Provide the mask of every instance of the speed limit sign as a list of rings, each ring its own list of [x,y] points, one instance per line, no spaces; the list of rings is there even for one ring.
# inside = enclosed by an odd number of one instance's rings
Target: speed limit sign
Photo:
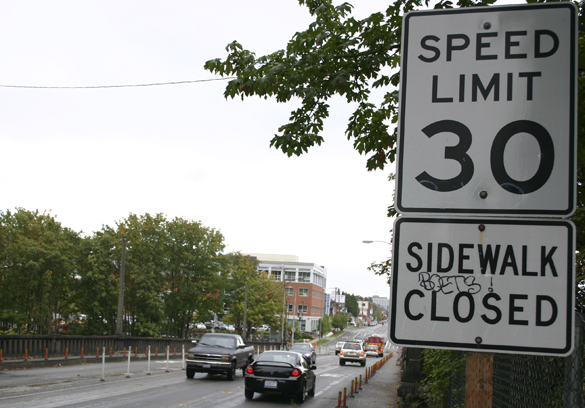
[[[403,27],[398,153],[396,209],[402,214],[447,213],[566,217],[575,211],[576,114],[577,32],[577,8],[572,2],[555,3],[411,12],[406,15]]]

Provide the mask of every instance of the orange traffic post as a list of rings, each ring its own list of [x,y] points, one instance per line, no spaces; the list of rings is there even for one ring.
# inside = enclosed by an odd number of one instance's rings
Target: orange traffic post
[[[359,390],[362,390],[362,376],[360,373],[359,380]]]
[[[68,359],[68,348],[66,348],[65,355],[65,359]]]
[[[110,347],[110,357],[112,357],[113,353],[113,349],[114,348]]]
[[[339,391],[338,399],[338,403],[337,408],[341,408],[342,394],[342,393],[343,392]]]
[[[81,356],[83,359],[84,355],[84,349],[85,348],[81,347]]]
[[[3,351],[4,350],[0,349],[0,362],[2,362],[2,355]]]
[[[136,347],[134,351],[135,351],[135,356],[139,355],[138,354],[138,348]]]
[[[48,360],[48,348],[46,348],[45,359],[46,360]]]
[[[348,396],[353,397],[354,397],[353,393],[354,389],[354,381],[352,378],[351,382],[350,395]]]
[[[158,347],[156,347],[155,350],[155,356],[158,356]]]
[[[356,375],[354,382],[354,393],[359,393],[358,388],[358,380]]]
[[[126,347],[124,347],[123,352],[123,356],[126,357]]]
[[[97,348],[96,357],[100,358],[99,357],[99,352],[100,350],[98,346]]]
[[[346,388],[344,386],[343,397],[343,408],[347,408],[347,402],[346,404],[347,396]]]
[[[25,361],[29,360],[28,359],[28,349],[25,349]]]
[[[173,355],[176,355],[176,347],[174,347]]]

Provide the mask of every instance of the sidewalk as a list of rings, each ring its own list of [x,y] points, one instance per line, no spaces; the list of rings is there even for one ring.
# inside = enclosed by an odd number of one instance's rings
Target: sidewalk
[[[386,362],[368,382],[368,384],[362,384],[362,390],[353,398],[347,398],[347,408],[357,407],[380,408],[398,408],[397,386],[400,381],[400,365],[396,365],[398,356],[395,352],[393,357]]]
[[[83,357],[77,356],[70,356],[66,360],[64,356],[59,356],[46,359],[40,357],[30,358],[26,361],[21,359],[17,360],[13,359],[3,359],[0,363],[0,371],[5,370],[12,370],[42,367],[51,367],[81,364],[102,364],[102,356],[87,356]],[[106,363],[117,362],[126,362],[128,359],[127,355],[116,354],[112,356],[106,355],[105,359]],[[133,361],[146,361],[148,357],[143,354],[136,355],[132,354],[131,359]],[[166,361],[166,355],[161,354],[157,355],[151,355],[151,360],[162,360]],[[181,361],[181,355],[169,355],[169,361],[176,360]]]

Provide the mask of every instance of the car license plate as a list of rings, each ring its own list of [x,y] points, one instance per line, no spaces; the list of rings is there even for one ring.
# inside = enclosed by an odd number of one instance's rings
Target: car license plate
[[[264,386],[267,388],[276,388],[277,386],[277,381],[267,380],[265,380]]]
[[[210,364],[203,364],[202,367],[205,368],[210,368]]]

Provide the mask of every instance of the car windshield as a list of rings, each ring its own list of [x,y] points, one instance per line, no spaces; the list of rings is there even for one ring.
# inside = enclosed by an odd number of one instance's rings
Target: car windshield
[[[234,348],[234,339],[230,337],[220,336],[204,335],[198,345],[205,346],[211,346],[227,348]]]
[[[308,344],[298,343],[296,343],[292,345],[290,349],[293,350],[298,350],[309,351],[311,350],[311,346]]]
[[[293,365],[297,365],[297,356],[293,353],[274,353],[264,352],[257,358],[256,362],[269,363],[275,363],[273,362],[281,363],[285,363]]]
[[[347,343],[342,347],[345,349],[357,350],[361,350],[361,345],[358,343]]]

